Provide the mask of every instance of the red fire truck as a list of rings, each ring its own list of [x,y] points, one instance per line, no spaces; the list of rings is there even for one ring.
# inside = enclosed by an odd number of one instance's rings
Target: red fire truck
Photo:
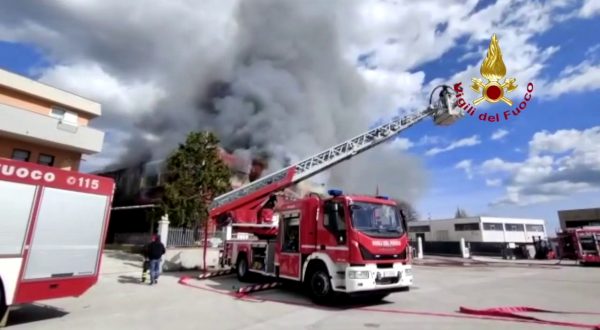
[[[600,226],[588,226],[590,227],[573,228],[562,231],[557,234],[559,258],[566,259],[577,260],[581,265],[592,264],[600,264]]]
[[[79,297],[97,282],[111,204],[114,191],[114,183],[112,179],[49,167],[27,162],[16,161],[8,159],[0,159],[0,213],[3,217],[0,221],[0,327],[6,323],[9,307],[41,300],[65,297]]]
[[[464,115],[462,109],[456,106],[456,98],[449,86],[439,86],[441,91],[436,102],[432,103],[434,90],[427,109],[406,117],[394,119],[349,140],[272,174],[264,177],[216,198],[211,206],[211,217],[226,228],[227,235],[221,264],[235,268],[240,280],[246,281],[250,274],[259,274],[281,280],[295,281],[303,284],[314,301],[319,303],[328,302],[339,294],[366,294],[374,298],[382,298],[394,291],[406,290],[413,284],[406,222],[402,212],[394,202],[384,197],[374,197],[344,194],[337,190],[329,190],[329,196],[314,195],[295,200],[287,200],[278,192],[390,139],[411,126],[431,116],[435,124],[445,126],[453,123]]]

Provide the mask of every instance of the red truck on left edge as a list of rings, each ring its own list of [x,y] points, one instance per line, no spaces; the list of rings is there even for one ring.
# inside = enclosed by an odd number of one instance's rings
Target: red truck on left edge
[[[58,169],[37,164],[0,158],[0,327],[4,326],[7,320],[9,309],[14,306],[49,299],[80,296],[97,283],[102,255],[115,186],[114,181],[109,178]]]

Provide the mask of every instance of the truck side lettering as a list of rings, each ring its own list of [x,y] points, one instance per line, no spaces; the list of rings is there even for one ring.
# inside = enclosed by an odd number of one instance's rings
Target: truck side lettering
[[[28,168],[22,167],[16,167],[13,165],[8,165],[2,164],[4,165],[0,165],[0,173],[3,175],[8,177],[15,176],[23,179],[28,177],[32,179],[37,181],[42,180],[49,183],[55,181],[56,177],[54,173],[50,172],[43,172],[39,170],[34,170],[30,171]]]

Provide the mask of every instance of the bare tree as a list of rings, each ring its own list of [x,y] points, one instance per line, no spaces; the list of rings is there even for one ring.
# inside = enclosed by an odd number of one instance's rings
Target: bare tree
[[[419,217],[419,216],[414,207],[409,203],[403,200],[398,199],[394,199],[398,206],[404,213],[407,219],[407,222],[416,221],[418,221]]]
[[[464,218],[468,217],[468,215],[465,210],[458,207],[455,213],[455,218]]]

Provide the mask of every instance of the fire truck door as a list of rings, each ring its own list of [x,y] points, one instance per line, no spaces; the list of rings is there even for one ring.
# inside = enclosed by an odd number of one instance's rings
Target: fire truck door
[[[280,230],[281,247],[279,257],[279,276],[283,278],[300,280],[301,265],[300,242],[300,212],[292,213],[283,214],[280,220]]]

